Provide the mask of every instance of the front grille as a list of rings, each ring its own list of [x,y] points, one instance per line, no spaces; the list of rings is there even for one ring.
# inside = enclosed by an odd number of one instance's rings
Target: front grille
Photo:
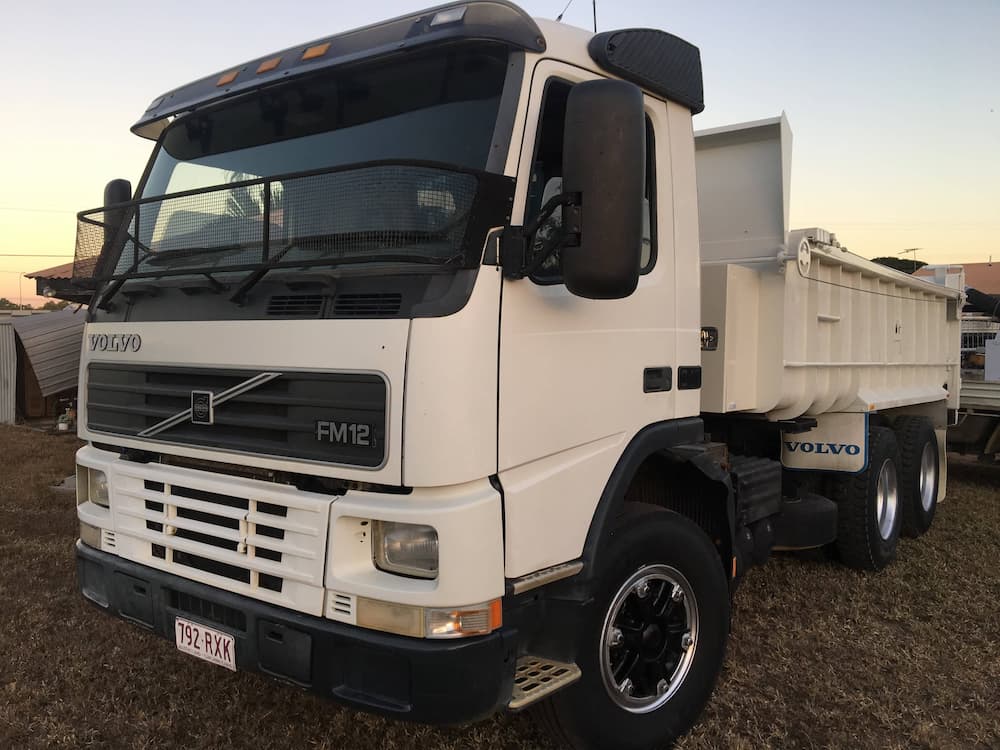
[[[229,399],[222,394],[259,375],[260,371],[175,368],[107,363],[91,363],[88,368],[87,401],[87,427],[96,432],[145,437],[140,434],[191,408],[193,391],[211,391],[214,395],[213,424],[194,424],[188,415],[167,428],[148,435],[151,439],[174,443],[204,445],[246,453],[294,457],[346,465],[379,467],[385,457],[387,387],[381,376],[364,373],[330,373],[284,372]]]
[[[113,487],[119,555],[196,580],[239,593],[318,613],[322,609],[323,569],[330,497],[296,490],[289,486],[154,464],[120,462],[115,466]],[[303,597],[312,603],[307,607],[302,605]]]

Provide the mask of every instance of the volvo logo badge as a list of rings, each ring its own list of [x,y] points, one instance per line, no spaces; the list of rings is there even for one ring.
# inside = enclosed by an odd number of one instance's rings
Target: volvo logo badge
[[[173,415],[138,433],[138,437],[151,437],[189,420],[193,423],[198,424],[210,425],[214,424],[214,407],[220,406],[228,401],[252,390],[281,376],[281,372],[262,372],[216,394],[211,391],[191,391],[191,406]]]
[[[214,424],[214,410],[213,397],[214,395],[212,391],[191,391],[191,422],[195,424],[210,425]]]

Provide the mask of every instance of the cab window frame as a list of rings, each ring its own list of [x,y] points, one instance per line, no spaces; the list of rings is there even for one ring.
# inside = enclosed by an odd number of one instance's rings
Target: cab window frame
[[[644,197],[648,203],[649,221],[649,255],[645,263],[640,269],[640,275],[646,275],[654,269],[658,255],[658,245],[657,240],[658,224],[657,220],[656,139],[655,126],[649,109],[644,107],[646,150],[644,183]],[[534,140],[529,170],[529,180],[534,177],[544,133],[543,125],[554,86],[562,86],[569,90],[580,82],[555,75],[548,78],[543,87],[539,111],[539,117],[535,127]],[[542,194],[526,200],[523,224],[526,224],[536,216],[542,205],[542,196],[544,192],[544,184],[536,187]],[[542,286],[565,284],[561,271],[550,274],[536,272],[529,277],[533,283]],[[535,186],[529,181],[528,192]],[[565,119],[563,110],[563,124]]]

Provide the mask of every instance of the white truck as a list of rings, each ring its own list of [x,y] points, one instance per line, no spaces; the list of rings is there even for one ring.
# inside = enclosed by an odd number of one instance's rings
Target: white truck
[[[647,748],[680,735],[697,719],[723,663],[733,593],[745,573],[775,550],[830,546],[847,566],[876,571],[894,559],[899,535],[925,532],[945,491],[944,432],[959,391],[958,292],[886,269],[845,251],[825,230],[788,230],[790,138],[785,118],[694,134],[691,116],[704,108],[698,48],[661,30],[627,29],[596,34],[533,18],[507,2],[488,0],[447,5],[267,55],[169,92],[153,101],[132,130],[156,143],[136,193],[121,179],[108,184],[104,209],[80,213],[75,275],[95,283],[81,366],[78,574],[82,595],[109,613],[153,630],[193,655],[230,669],[257,670],[361,709],[423,722],[456,723],[530,706],[556,737],[578,748]]]
[[[988,294],[966,285],[965,271],[962,265],[928,265],[918,270],[915,275],[966,293],[966,301],[961,318],[961,368],[962,380],[959,409],[948,431],[948,449],[959,453],[974,455],[984,462],[995,462],[1000,453],[1000,297]]]

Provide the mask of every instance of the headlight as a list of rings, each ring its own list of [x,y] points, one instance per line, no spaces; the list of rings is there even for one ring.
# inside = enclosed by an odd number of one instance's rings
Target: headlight
[[[89,501],[105,508],[109,507],[109,496],[107,475],[102,471],[78,465],[76,474],[77,488],[77,505]]]
[[[437,532],[432,526],[375,520],[373,524],[373,556],[376,567],[384,571],[401,575],[430,579],[437,578],[439,557]]]

